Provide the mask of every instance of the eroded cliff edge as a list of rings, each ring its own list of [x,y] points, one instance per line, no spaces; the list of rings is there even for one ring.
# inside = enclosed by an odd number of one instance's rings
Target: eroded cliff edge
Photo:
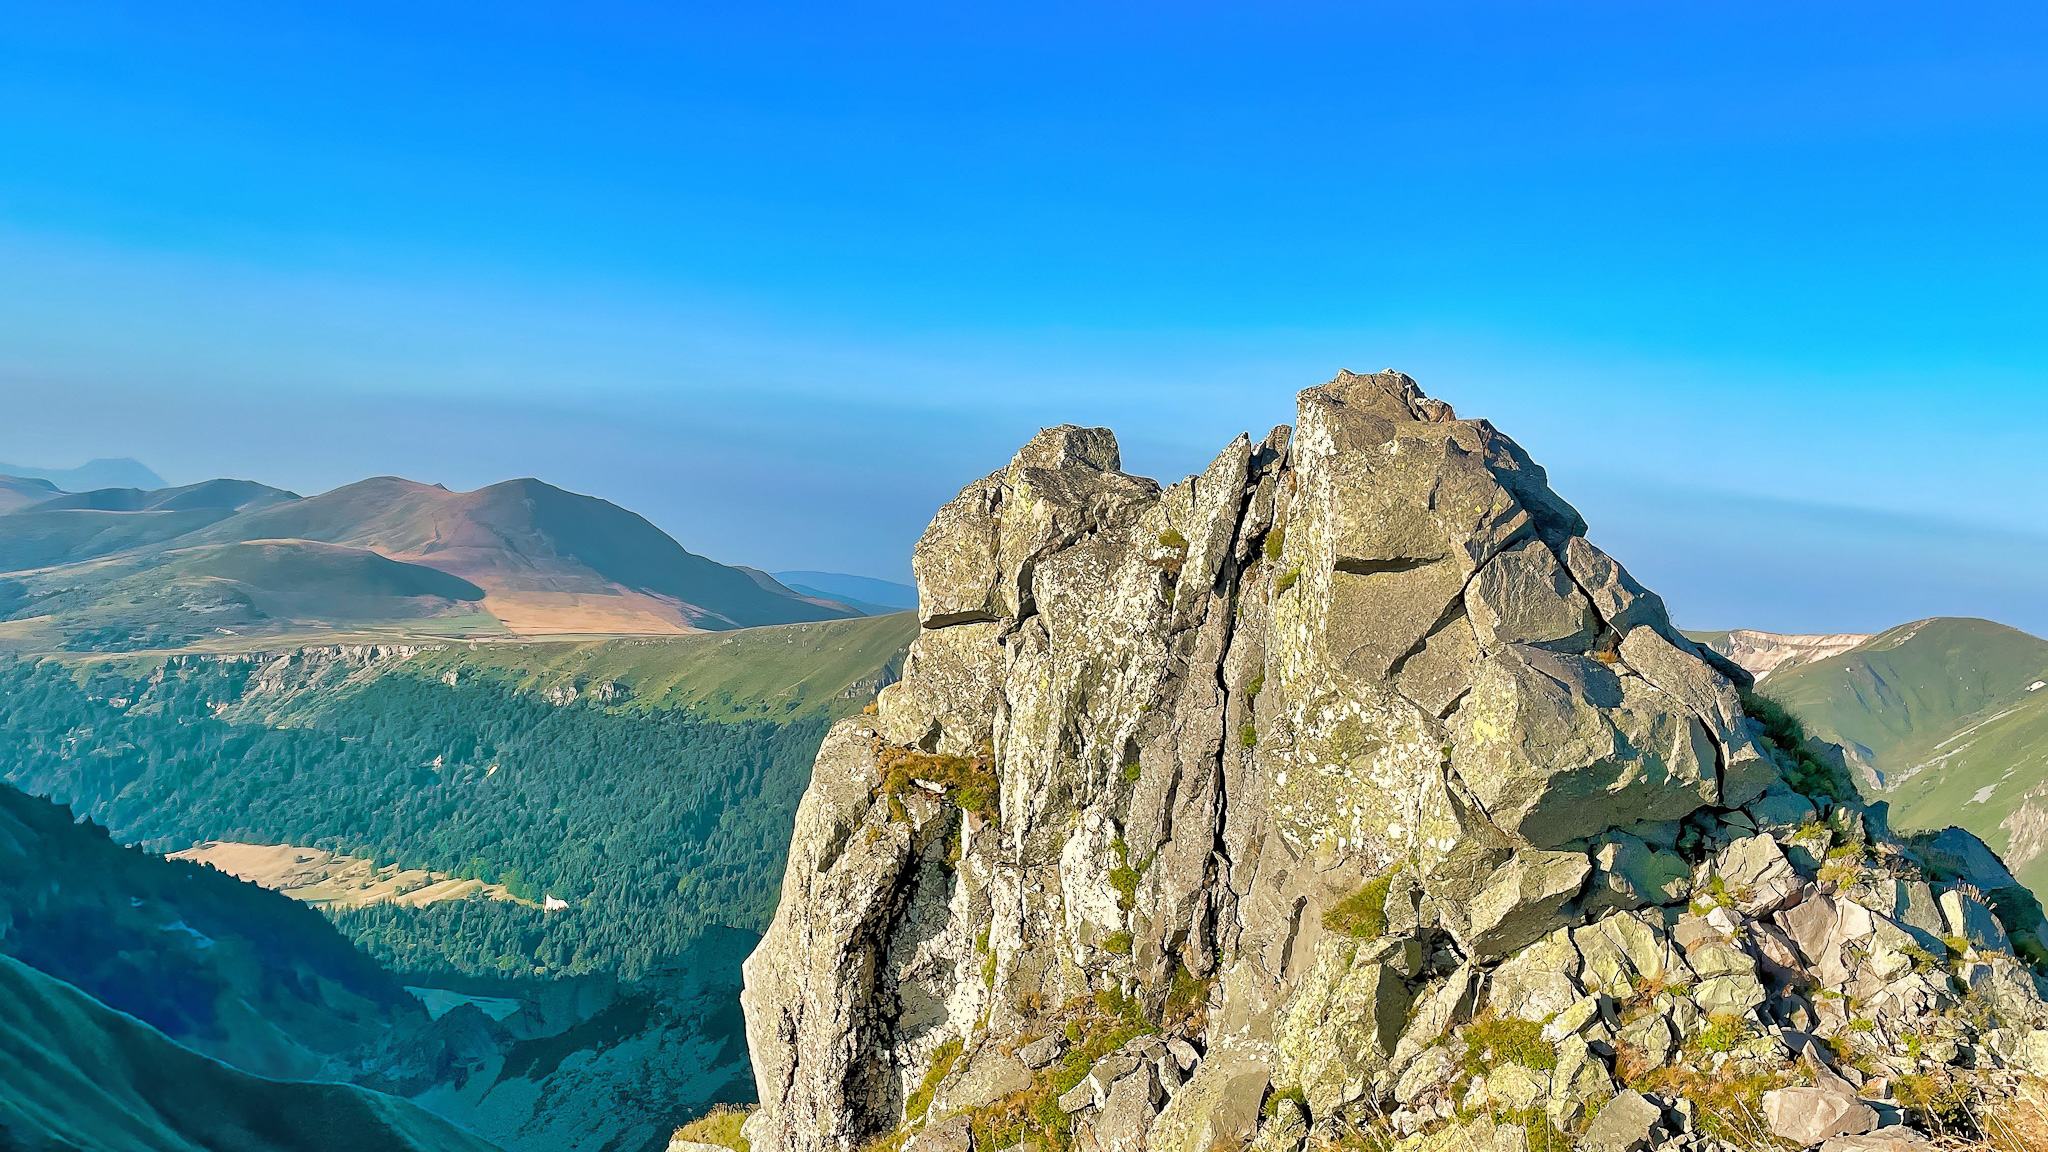
[[[1586,525],[1518,446],[1483,420],[1461,419],[1402,374],[1348,374],[1300,394],[1297,425],[1231,443],[1203,473],[1166,488],[1124,472],[1108,429],[1050,428],[940,511],[914,553],[923,629],[875,715],[842,721],[825,741],[799,813],[776,921],[746,967],[745,1013],[762,1107],[747,1127],[756,1152],[847,1152],[886,1137],[987,1152],[1019,1143],[1204,1152],[1253,1140],[1285,1150],[1364,1120],[1422,1132],[1502,1109],[1567,1131],[1712,1028],[1720,1066],[1745,1060],[1795,1086],[1803,1037],[1848,1037],[1961,1000],[1954,967],[2009,1001],[2004,1017],[1929,1038],[1990,1064],[2048,1058],[2038,991],[2004,929],[2033,928],[2031,900],[1988,908],[1998,878],[1897,840],[1810,750],[1781,747],[1744,708],[1741,669],[1679,635],[1659,599],[1585,538]],[[1702,1139],[1654,1102],[1656,1138]],[[1469,1066],[1476,1028],[1490,1029],[1483,1071]]]

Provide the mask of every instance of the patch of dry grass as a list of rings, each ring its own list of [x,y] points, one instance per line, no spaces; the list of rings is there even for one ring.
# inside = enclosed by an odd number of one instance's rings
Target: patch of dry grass
[[[732,1149],[736,1152],[750,1152],[750,1143],[741,1133],[742,1127],[756,1107],[723,1104],[714,1107],[709,1113],[676,1129],[673,1134],[674,1139],[710,1144]]]

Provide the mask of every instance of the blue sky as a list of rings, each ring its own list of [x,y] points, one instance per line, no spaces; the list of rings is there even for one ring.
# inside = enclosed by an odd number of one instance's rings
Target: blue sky
[[[1170,479],[1198,467],[1235,432],[1288,420],[1293,392],[1345,368],[1402,367],[1467,414],[1486,414],[1528,446],[1613,548],[1693,626],[1873,630],[1915,615],[1972,612],[2047,632],[2048,513],[2038,443],[2048,408],[2048,10],[1981,4],[753,4],[100,4],[0,5],[0,460],[55,466],[133,454],[178,483],[225,472],[311,492],[381,471],[466,487],[528,473],[636,508],[716,559],[897,577],[930,510],[1044,423],[1106,423],[1118,429],[1130,468]]]

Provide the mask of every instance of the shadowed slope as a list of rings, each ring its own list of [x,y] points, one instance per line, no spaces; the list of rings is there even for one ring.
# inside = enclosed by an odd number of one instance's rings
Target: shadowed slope
[[[158,1028],[178,1042],[256,1074],[294,1078],[345,1075],[356,1050],[375,1043],[400,1024],[425,1026],[424,1014],[398,984],[314,910],[205,866],[173,861],[115,843],[99,825],[74,823],[69,809],[0,784],[0,909],[7,927],[0,950]]]
[[[8,957],[0,956],[0,1145],[25,1151],[91,1149],[97,1152],[486,1152],[493,1147],[403,1100],[343,1084],[264,1080],[184,1048],[142,1022],[108,1008],[76,989]]]

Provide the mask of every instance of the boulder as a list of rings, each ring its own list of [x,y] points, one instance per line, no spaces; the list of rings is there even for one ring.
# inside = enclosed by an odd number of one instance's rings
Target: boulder
[[[969,1118],[963,1115],[954,1115],[930,1123],[910,1137],[904,1144],[905,1152],[972,1152],[973,1142]]]
[[[1576,583],[1586,592],[1603,620],[1618,636],[1628,636],[1636,627],[1647,625],[1662,633],[1675,634],[1661,598],[1644,588],[1616,561],[1584,538],[1575,538],[1568,541],[1563,551],[1563,558]]]
[[[1090,1089],[1093,1105],[1100,1106],[1105,1103],[1114,1085],[1145,1066],[1145,1062],[1139,1057],[1126,1052],[1119,1051],[1103,1057],[1094,1064],[1080,1086]]]
[[[1590,915],[1610,909],[1630,910],[1648,905],[1665,905],[1683,902],[1690,892],[1693,868],[1674,852],[1652,849],[1640,839],[1625,833],[1609,833],[1592,850],[1595,869],[1590,891],[1582,906]]]
[[[1582,1036],[1571,1033],[1557,1042],[1557,1065],[1551,1074],[1551,1098],[1545,1109],[1552,1121],[1561,1127],[1573,1126],[1589,1105],[1608,1099],[1614,1092],[1614,1084],[1605,1063]]]
[[[1632,1089],[1626,1089],[1605,1104],[1577,1143],[1578,1152],[1643,1152],[1652,1147],[1663,1119],[1663,1109]]]
[[[1678,1038],[1670,1020],[1663,1016],[1652,1013],[1623,1026],[1617,1035],[1618,1044],[1635,1053],[1651,1068],[1660,1067],[1669,1060],[1676,1047]]]
[[[1684,706],[1707,730],[1720,752],[1719,803],[1730,808],[1744,805],[1782,782],[1775,762],[1756,740],[1757,725],[1745,715],[1734,684],[1698,655],[1700,651],[1682,636],[1674,635],[1667,624],[1661,628],[1647,623],[1625,631],[1618,651],[1623,662],[1655,687]]]
[[[1526,1130],[1517,1125],[1500,1123],[1481,1115],[1462,1125],[1453,1124],[1403,1141],[1396,1145],[1397,1152],[1531,1152]]]
[[[1495,824],[1541,848],[1552,848],[1626,824],[1680,818],[1719,798],[1717,750],[1701,722],[1642,680],[1592,658],[1509,644],[1480,663],[1472,688],[1451,721],[1453,767]]]
[[[1580,592],[1551,550],[1542,540],[1530,539],[1504,550],[1480,570],[1465,590],[1465,606],[1480,645],[1490,651],[1514,643],[1581,653],[1591,646],[1602,624],[1584,594]]]
[[[1744,809],[1758,829],[1773,832],[1793,830],[1815,819],[1817,814],[1813,803],[1804,796],[1781,786],[1770,789],[1762,796],[1747,804]]]
[[[1494,1106],[1511,1111],[1520,1111],[1532,1108],[1549,1097],[1551,1083],[1549,1074],[1517,1063],[1505,1063],[1490,1070],[1487,1079],[1487,1099]]]
[[[1759,916],[1793,903],[1804,889],[1803,881],[1775,840],[1768,833],[1736,840],[1721,851],[1715,862],[1715,872],[1740,910],[1751,916]]]
[[[1950,827],[1938,834],[1922,851],[1937,868],[1967,881],[1981,891],[1989,892],[2015,886],[2018,882],[1993,851],[1979,838],[1963,828]]]
[[[1946,932],[1945,920],[1937,899],[1930,885],[1923,881],[1891,881],[1893,909],[1888,916],[1913,934],[1923,947],[1938,954],[1941,947],[1941,938]]]
[[[1106,1095],[1100,1115],[1095,1118],[1092,1128],[1096,1146],[1102,1152],[1139,1152],[1144,1148],[1146,1135],[1165,1098],[1149,1064],[1141,1066],[1117,1080]]]
[[[1786,1088],[1767,1092],[1764,1097],[1765,1120],[1773,1134],[1809,1147],[1831,1137],[1864,1135],[1878,1129],[1879,1119],[1876,1110],[1856,1097],[1853,1087],[1829,1070],[1809,1045],[1805,1059],[1816,1081],[1815,1086]]]
[[[1326,935],[1317,945],[1315,963],[1307,973],[1275,1036],[1275,1073],[1281,1082],[1301,1086],[1313,1113],[1323,1115],[1358,1098],[1387,1069],[1407,1024],[1412,994],[1400,974],[1384,961],[1384,954],[1361,946],[1358,941]]]
[[[896,745],[925,747],[950,754],[969,754],[992,735],[992,710],[998,699],[1003,658],[1002,626],[993,622],[960,624],[932,632],[906,656],[906,678],[886,687],[876,702],[885,736]]]
[[[1560,926],[1559,911],[1577,896],[1593,866],[1583,853],[1525,850],[1517,853],[1496,871],[1469,906],[1470,927],[1464,938],[1468,952],[1478,962],[1485,963],[1500,959],[1544,937]]]
[[[1656,983],[1673,986],[1691,983],[1692,973],[1664,931],[1634,914],[1619,913],[1572,931],[1571,938],[1583,961],[1580,983],[1589,991],[1605,992],[1619,1000],[1630,999],[1638,984]]]
[[[1582,996],[1576,982],[1581,960],[1571,942],[1570,929],[1560,927],[1501,963],[1491,974],[1486,1003],[1499,1015],[1540,1023],[1562,1013]]]
[[[1569,1036],[1578,1035],[1609,1026],[1611,1014],[1603,997],[1597,994],[1578,999],[1544,1022],[1541,1037],[1550,1043],[1557,1043]]]
[[[1795,1087],[1766,1092],[1764,1099],[1765,1119],[1773,1134],[1803,1145],[1813,1145],[1833,1136],[1866,1134],[1876,1129],[1879,1117],[1874,1109],[1852,1096],[1810,1087]]]
[[[1397,1102],[1403,1105],[1412,1105],[1429,1097],[1444,1088],[1461,1068],[1461,1064],[1448,1047],[1440,1045],[1425,1049],[1410,1063],[1397,1082],[1394,1095]]]
[[[1735,973],[1704,978],[1690,992],[1691,1001],[1702,1014],[1708,1017],[1725,1016],[1744,1016],[1761,1007],[1769,997],[1761,982],[1752,974]]]
[[[942,1083],[932,1100],[930,1115],[940,1116],[983,1106],[1030,1087],[1033,1077],[1025,1062],[999,1045],[986,1042],[978,1048],[963,1067]]]
[[[1035,1069],[1046,1067],[1055,1061],[1064,1053],[1065,1047],[1064,1037],[1055,1034],[1045,1036],[1026,1044],[1018,1050],[1017,1055],[1026,1068]]]
[[[1986,951],[2010,951],[2011,945],[2003,928],[1989,907],[1980,900],[1959,890],[1951,890],[1940,894],[1939,903],[1948,936],[1965,939],[1972,947]]]
[[[2048,1028],[2023,1028],[2001,1030],[2001,1043],[1996,1049],[2008,1064],[2037,1077],[2048,1079]]]
[[[1413,1006],[1407,1026],[1396,1047],[1392,1063],[1394,1070],[1400,1071],[1423,1051],[1438,1043],[1452,1027],[1470,1017],[1475,973],[1468,962],[1458,967],[1441,984],[1430,990]]]
[[[1208,1152],[1219,1147],[1238,1147],[1251,1140],[1259,1127],[1260,1110],[1270,1082],[1268,1056],[1256,1046],[1223,1044],[1208,1052],[1186,1084],[1167,1102],[1148,1131],[1146,1144],[1150,1152]]]

